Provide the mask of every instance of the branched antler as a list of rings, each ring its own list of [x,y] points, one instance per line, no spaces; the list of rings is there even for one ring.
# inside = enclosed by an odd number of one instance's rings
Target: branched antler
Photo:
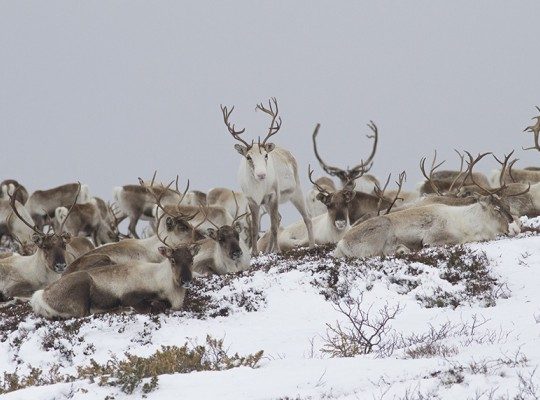
[[[426,179],[430,185],[434,193],[439,194],[437,195],[442,195],[442,193],[436,185],[433,180],[433,175],[434,171],[445,163],[445,160],[437,164],[437,151],[435,150],[429,174],[425,171],[425,163],[427,159],[426,157],[423,157],[420,162],[420,169],[423,175]]]
[[[523,148],[523,150],[528,150],[535,149],[539,151],[540,151],[540,116],[536,116],[531,119],[536,119],[536,124],[529,126],[524,129],[524,132],[532,132],[534,136],[534,146],[527,148]],[[540,113],[540,107],[536,106],[535,107]]]

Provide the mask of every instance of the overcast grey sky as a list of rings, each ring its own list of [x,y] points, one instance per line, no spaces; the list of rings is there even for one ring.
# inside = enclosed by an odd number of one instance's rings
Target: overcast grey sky
[[[408,188],[419,182],[418,160],[436,148],[450,166],[456,164],[452,148],[503,153],[515,148],[522,164],[539,164],[540,152],[523,152],[520,147],[532,144],[532,136],[521,132],[535,114],[534,104],[540,104],[540,1],[394,1],[390,2],[262,1],[4,1],[0,1],[0,93],[1,177],[17,178],[31,190],[43,189],[76,180],[87,183],[94,194],[110,199],[113,186],[131,183],[157,169],[164,180],[177,175],[191,178],[194,187],[204,190],[216,186],[235,186],[239,157],[222,121],[218,104],[237,105],[232,119],[253,138],[265,133],[269,120],[253,110],[256,103],[277,96],[284,124],[274,141],[296,154],[304,184],[307,189],[307,163],[316,164],[311,147],[311,134],[316,123],[321,122],[320,147],[328,162],[339,165],[353,164],[369,151],[366,123],[372,118],[380,128],[380,146],[373,171],[378,177],[404,169],[409,173]],[[487,171],[495,166],[486,160],[482,167]]]

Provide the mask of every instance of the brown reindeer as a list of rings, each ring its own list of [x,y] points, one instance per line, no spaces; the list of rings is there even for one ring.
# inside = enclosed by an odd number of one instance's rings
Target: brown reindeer
[[[93,199],[90,202],[82,204],[75,204],[67,220],[68,209],[65,207],[58,207],[55,212],[55,216],[53,220],[53,226],[57,227],[63,223],[66,231],[73,236],[91,236],[94,242],[97,246],[118,240],[118,235],[113,229],[111,221],[106,220],[97,200]],[[106,217],[109,217],[109,212],[107,212]]]
[[[155,263],[144,261],[132,261],[128,263],[95,268],[66,275],[45,289],[37,291],[32,297],[30,304],[36,314],[49,318],[59,317],[60,318],[83,317],[92,313],[107,311],[121,307],[132,307],[139,312],[145,312],[152,311],[157,304],[160,308],[164,302],[174,310],[178,310],[182,307],[187,288],[192,280],[192,273],[193,257],[198,253],[198,245],[182,245],[172,248],[167,245],[158,248],[160,261]]]
[[[54,217],[55,210],[59,207],[69,207],[77,197],[77,203],[81,204],[86,203],[91,199],[89,192],[88,186],[77,183],[70,183],[46,190],[38,190],[31,194],[25,205],[36,225],[41,231],[44,225],[49,224],[49,219]]]
[[[29,196],[26,188],[17,181],[12,179],[8,179],[0,182],[0,199],[3,199],[9,201],[9,196],[15,193],[16,189],[20,187],[19,191],[17,192],[17,196],[16,200],[23,205],[27,202]]]

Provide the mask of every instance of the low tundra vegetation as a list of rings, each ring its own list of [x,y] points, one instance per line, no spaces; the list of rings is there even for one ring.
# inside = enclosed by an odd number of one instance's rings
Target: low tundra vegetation
[[[60,366],[56,365],[45,374],[40,368],[31,368],[29,373],[21,376],[17,371],[13,373],[5,373],[0,380],[0,394],[33,386],[40,386],[63,382],[71,382],[82,379],[87,379],[92,383],[96,382],[101,386],[109,386],[118,387],[123,393],[131,394],[139,388],[145,394],[158,388],[159,376],[164,374],[185,373],[197,371],[220,371],[243,366],[253,368],[257,367],[264,353],[262,350],[245,356],[230,354],[228,349],[224,347],[224,340],[207,336],[204,344],[198,344],[194,342],[187,342],[182,346],[164,346],[148,357],[142,357],[127,353],[121,358],[114,356],[106,363],[100,364],[91,358],[89,366],[79,367],[76,375],[64,375],[59,372]]]

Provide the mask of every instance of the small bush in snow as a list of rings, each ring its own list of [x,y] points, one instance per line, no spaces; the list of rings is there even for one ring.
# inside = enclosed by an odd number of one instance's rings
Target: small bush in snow
[[[343,301],[336,304],[336,309],[347,318],[348,326],[336,321],[335,325],[327,324],[327,332],[323,338],[324,342],[322,352],[333,357],[352,357],[358,355],[384,351],[391,344],[390,335],[391,322],[402,309],[400,305],[393,307],[387,305],[373,313],[371,307],[364,309],[362,296],[353,299],[349,297]]]
[[[159,374],[187,373],[195,371],[220,371],[243,366],[256,368],[263,354],[263,350],[246,356],[229,355],[227,349],[223,349],[223,339],[217,339],[207,336],[205,345],[192,345],[188,343],[180,347],[176,346],[164,346],[149,357],[143,357],[127,354],[124,360],[114,358],[103,364],[99,364],[92,359],[90,365],[78,369],[79,378],[88,378],[92,382],[97,381],[100,385],[119,386],[124,393],[132,394],[142,383],[142,392],[147,393],[157,388]]]

